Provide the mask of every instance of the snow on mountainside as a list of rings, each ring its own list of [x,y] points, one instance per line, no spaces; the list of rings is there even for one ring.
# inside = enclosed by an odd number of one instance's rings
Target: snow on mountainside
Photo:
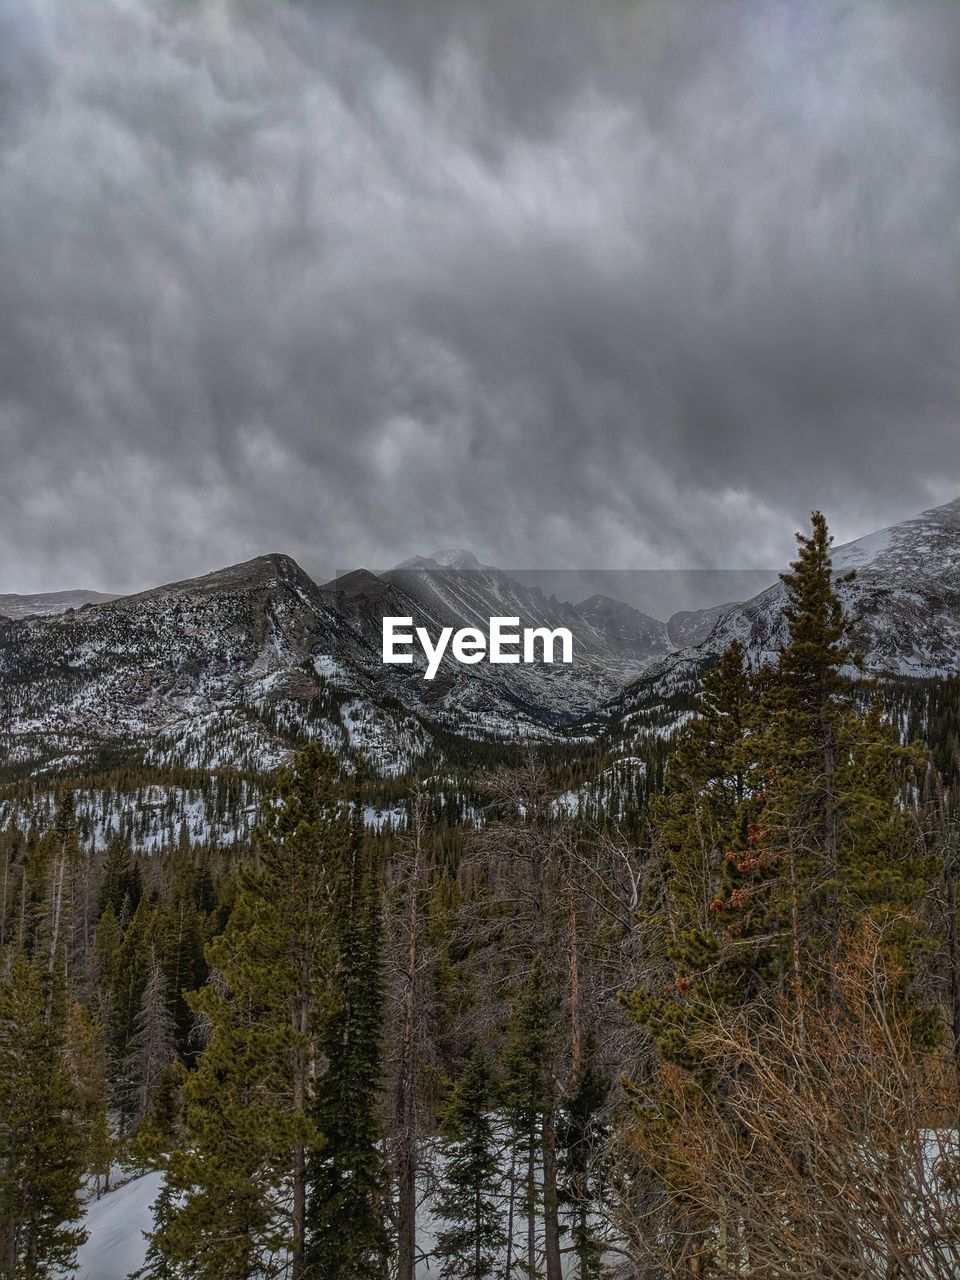
[[[0,621],[0,772],[9,778],[50,769],[77,769],[109,752],[133,755],[149,765],[212,769],[230,766],[257,773],[275,768],[300,743],[315,739],[385,775],[403,773],[430,751],[439,730],[477,739],[552,738],[569,732],[587,737],[613,722],[664,731],[688,713],[702,668],[738,636],[757,662],[775,653],[784,637],[780,583],[743,603],[675,615],[666,625],[619,601],[598,594],[578,604],[560,602],[461,551],[443,551],[377,575],[361,568],[320,587],[287,556],[271,554],[194,579],[62,613]],[[835,550],[836,569],[857,575],[840,587],[867,669],[881,675],[934,676],[960,672],[960,499]],[[491,616],[519,617],[521,627],[569,628],[574,640],[574,664],[462,665],[447,655],[432,682],[423,678],[426,658],[416,644],[411,666],[381,663],[382,618],[408,615],[435,638],[442,627],[487,629]]]
[[[671,649],[665,624],[622,602],[597,594],[578,604],[558,601],[554,596],[546,597],[539,588],[525,586],[502,570],[480,564],[472,553],[453,549],[406,561],[381,577],[402,587],[425,611],[455,627],[474,626],[486,630],[491,616],[519,617],[519,627],[564,627],[572,632],[576,666],[602,672],[618,685],[637,674]]]
[[[0,621],[0,765],[9,776],[46,767],[77,768],[107,748],[138,754],[147,764],[205,769],[229,766],[257,772],[273,769],[302,741],[317,739],[343,754],[361,755],[372,772],[402,773],[430,748],[432,726],[475,737],[549,736],[616,694],[625,681],[667,650],[663,625],[622,604],[590,602],[578,612],[456,552],[380,576],[361,569],[319,587],[288,556],[274,555],[62,615]],[[386,615],[411,617],[436,637],[442,627],[487,626],[491,615],[520,616],[524,626],[569,626],[575,637],[573,665],[464,666],[447,657],[433,681],[423,680],[424,656],[418,649],[410,666],[386,666],[381,661],[382,619]]]
[[[681,649],[699,645],[707,638],[720,618],[736,607],[736,603],[727,603],[708,608],[691,611],[680,611],[671,616],[667,624],[668,637],[676,649]]]
[[[551,736],[615,694],[624,684],[669,650],[664,624],[622,603],[611,601],[605,609],[595,600],[579,606],[561,602],[519,582],[501,570],[481,564],[471,553],[453,549],[410,560],[379,575],[362,569],[340,576],[322,589],[335,597],[339,610],[380,649],[383,616],[412,616],[414,626],[426,626],[434,640],[442,627],[475,627],[486,634],[491,617],[518,617],[520,627],[568,628],[573,636],[573,664],[461,665],[447,652],[434,681],[423,680],[425,658],[415,644],[413,666],[380,666],[371,674],[379,688],[428,721],[455,732],[502,739]]]
[[[845,611],[852,621],[855,647],[864,668],[874,675],[892,677],[936,677],[960,674],[960,498],[891,527],[834,549],[832,559]],[[649,669],[607,710],[611,719],[664,728],[670,720],[664,709],[688,699],[697,688],[700,671],[736,638],[742,641],[754,663],[772,658],[785,640],[784,605],[786,591],[780,582],[750,600],[720,610],[711,630],[699,642],[680,649]],[[852,581],[842,581],[843,576],[853,572]]]
[[[87,605],[103,603],[116,599],[115,595],[86,590],[70,590],[68,591],[27,595],[9,594],[0,594],[0,616],[10,618],[22,618],[30,616],[44,616],[61,614],[73,609],[79,609]]]
[[[274,555],[62,616],[0,621],[0,699],[6,713],[0,723],[0,762],[8,769],[30,770],[45,764],[78,765],[107,745],[144,752],[151,764],[196,767],[235,766],[257,771],[275,768],[296,742],[316,738],[345,749],[352,739],[383,773],[405,768],[426,746],[417,721],[396,708],[376,707],[364,726],[370,741],[339,714],[344,697],[330,690],[315,670],[314,657],[337,650],[354,671],[351,693],[364,686],[363,666],[380,660],[364,637],[347,625],[335,605],[287,556]]]

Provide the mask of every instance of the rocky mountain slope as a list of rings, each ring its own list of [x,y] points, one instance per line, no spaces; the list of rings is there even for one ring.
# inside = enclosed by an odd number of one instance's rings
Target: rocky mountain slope
[[[620,603],[596,597],[580,608],[562,604],[461,556],[456,565],[427,557],[380,576],[361,569],[319,587],[286,555],[270,555],[193,579],[61,614],[0,621],[0,767],[9,775],[45,767],[76,768],[109,750],[142,754],[149,764],[207,768],[230,765],[258,772],[275,767],[298,742],[317,737],[343,753],[358,752],[376,772],[401,772],[427,751],[437,729],[478,737],[550,736],[616,694],[626,681],[668,650],[664,625]],[[434,681],[423,680],[424,655],[417,649],[412,666],[386,666],[381,662],[382,620],[386,615],[411,617],[436,637],[442,627],[483,626],[495,615],[521,617],[521,625],[567,626],[574,632],[574,665],[463,666],[447,656]]]
[[[382,576],[417,602],[424,615],[456,627],[473,626],[486,630],[490,616],[519,617],[519,627],[566,627],[572,635],[576,666],[604,673],[618,685],[633,677],[672,649],[666,624],[621,601],[598,593],[575,605],[546,596],[539,588],[524,585],[502,570],[483,565],[468,551],[448,551],[407,561]]]
[[[257,770],[275,767],[295,739],[316,736],[344,746],[350,733],[339,711],[342,699],[324,695],[315,660],[337,648],[359,663],[364,655],[364,638],[344,629],[331,600],[286,556],[264,556],[249,563],[60,616],[0,622],[0,751],[5,769],[76,764],[108,747],[141,750],[151,763],[211,767],[226,764]],[[382,722],[371,726],[366,737],[396,743],[383,767],[395,766],[406,744],[417,741],[418,726],[385,713]]]

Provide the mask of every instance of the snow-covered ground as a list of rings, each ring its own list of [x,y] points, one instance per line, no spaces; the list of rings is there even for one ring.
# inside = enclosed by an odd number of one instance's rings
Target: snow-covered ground
[[[158,1194],[162,1181],[161,1173],[151,1172],[117,1187],[89,1204],[84,1225],[89,1234],[86,1242],[78,1252],[78,1265],[75,1274],[76,1280],[124,1280],[144,1264],[147,1244],[143,1233],[152,1228],[151,1207]]]
[[[151,1207],[161,1187],[162,1174],[151,1172],[118,1186],[98,1200],[91,1201],[83,1224],[88,1233],[88,1239],[78,1252],[78,1265],[72,1280],[124,1280],[144,1264],[147,1246],[145,1235],[153,1226]],[[435,1280],[439,1275],[439,1264],[423,1261],[417,1269],[418,1280]]]
[[[160,1190],[163,1175],[151,1172],[117,1186],[98,1201],[91,1199],[83,1225],[88,1233],[88,1239],[78,1252],[78,1265],[70,1280],[124,1280],[144,1264],[147,1246],[145,1235],[153,1226],[152,1205]],[[425,1253],[434,1247],[439,1225],[425,1203],[418,1212],[418,1245]],[[417,1269],[418,1280],[439,1280],[440,1264],[437,1259],[421,1259]],[[522,1215],[518,1215],[516,1222],[517,1241],[524,1239],[525,1227]],[[568,1258],[563,1271],[573,1274],[574,1263]]]

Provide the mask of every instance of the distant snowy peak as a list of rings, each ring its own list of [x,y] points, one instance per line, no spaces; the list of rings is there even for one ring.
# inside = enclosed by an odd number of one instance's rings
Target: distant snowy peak
[[[458,570],[473,570],[486,569],[490,567],[482,565],[476,555],[467,550],[455,549],[434,550],[429,558],[442,568]]]
[[[655,619],[623,601],[598,592],[574,606],[576,612],[582,616],[590,615],[601,617],[626,619],[639,619],[651,624],[664,625],[660,620]]]
[[[518,617],[520,627],[566,627],[572,634],[577,672],[568,672],[570,687],[589,672],[589,680],[616,685],[645,669],[650,663],[669,650],[664,624],[621,602],[599,594],[577,605],[546,596],[538,586],[525,584],[503,570],[482,564],[469,552],[447,551],[409,561],[381,576],[417,603],[421,613],[443,625],[486,629],[492,617]],[[572,687],[563,688],[564,672],[553,672],[553,684],[572,712],[581,714],[582,698],[573,696]],[[533,672],[519,671],[508,677],[521,682],[538,678]]]
[[[579,629],[590,632],[611,651],[622,656],[631,654],[642,657],[645,666],[670,650],[666,624],[623,602],[602,594],[596,594],[570,608]]]
[[[108,602],[117,599],[116,595],[87,590],[78,589],[59,592],[31,594],[0,594],[0,616],[17,619],[32,616],[51,616],[65,613],[69,610]]]
[[[435,551],[428,555],[411,557],[395,566],[393,570],[424,570],[485,571],[496,572],[492,566],[482,564],[472,551],[454,548]]]

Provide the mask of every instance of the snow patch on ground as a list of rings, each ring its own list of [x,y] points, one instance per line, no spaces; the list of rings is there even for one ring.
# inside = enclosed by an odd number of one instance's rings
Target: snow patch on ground
[[[124,1280],[145,1263],[147,1244],[143,1233],[153,1228],[152,1206],[162,1186],[162,1173],[151,1172],[115,1188],[101,1198],[90,1202],[83,1225],[88,1233],[88,1240],[78,1251],[78,1265],[74,1273],[75,1280]]]
[[[89,1237],[78,1251],[78,1264],[71,1280],[125,1280],[145,1262],[147,1246],[145,1234],[153,1228],[152,1206],[162,1187],[162,1173],[150,1172],[117,1187],[89,1204],[83,1225]],[[431,1213],[429,1203],[423,1203],[418,1213],[418,1246],[427,1255],[434,1249],[442,1223]],[[442,1270],[439,1259],[426,1257],[417,1264],[417,1280],[437,1280]],[[521,1213],[516,1220],[517,1240],[522,1240],[525,1234],[525,1223]],[[572,1257],[564,1260],[564,1275],[574,1275],[576,1268]]]

